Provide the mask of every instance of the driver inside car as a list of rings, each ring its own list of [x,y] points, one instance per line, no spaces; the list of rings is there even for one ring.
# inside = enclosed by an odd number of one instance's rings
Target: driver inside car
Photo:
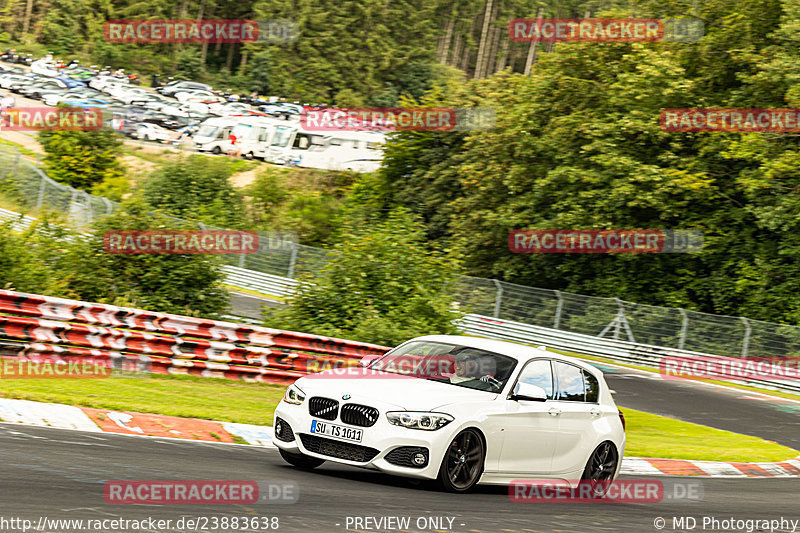
[[[496,371],[496,365],[493,357],[482,357],[481,354],[468,351],[464,351],[453,355],[455,372],[449,379],[451,384],[461,384],[465,382],[472,382],[465,386],[481,390],[496,391],[502,388],[502,382],[495,377]]]
[[[472,374],[476,371],[477,363],[477,357],[472,356],[465,354],[463,355],[459,354],[454,356],[454,374],[449,378],[451,383],[459,383],[476,379]]]

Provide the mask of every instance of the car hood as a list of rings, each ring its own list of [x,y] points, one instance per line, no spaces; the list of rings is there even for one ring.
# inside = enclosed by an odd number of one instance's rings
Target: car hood
[[[448,404],[476,401],[490,401],[496,398],[497,394],[429,380],[370,370],[354,366],[346,371],[326,371],[309,375],[299,379],[295,384],[308,396],[324,396],[339,400],[346,394],[351,396],[352,402],[387,408],[398,408],[406,410],[432,410]]]

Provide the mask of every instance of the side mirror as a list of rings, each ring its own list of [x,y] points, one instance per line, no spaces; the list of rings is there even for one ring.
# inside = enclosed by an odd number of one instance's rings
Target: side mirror
[[[513,400],[546,401],[547,399],[547,394],[545,390],[538,386],[526,383],[517,383],[509,399]]]

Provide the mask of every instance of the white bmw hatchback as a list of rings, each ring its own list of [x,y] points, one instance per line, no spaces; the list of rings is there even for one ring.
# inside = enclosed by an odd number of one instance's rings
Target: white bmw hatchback
[[[541,349],[501,341],[461,336],[428,336],[412,339],[381,356],[362,362],[362,366],[329,370],[300,378],[288,388],[274,415],[274,442],[284,459],[297,467],[312,468],[328,461],[379,470],[398,475],[437,480],[443,489],[461,493],[478,484],[507,484],[520,479],[560,479],[574,486],[581,480],[589,480],[600,490],[618,475],[625,444],[624,420],[600,371],[587,363]]]

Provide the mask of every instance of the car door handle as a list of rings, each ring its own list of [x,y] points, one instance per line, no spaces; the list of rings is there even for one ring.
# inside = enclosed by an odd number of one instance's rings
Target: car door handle
[[[560,409],[554,407],[549,409],[548,414],[550,414],[552,416],[556,416],[560,415],[561,411]]]
[[[590,410],[590,414],[595,417],[597,417],[601,415],[601,411],[597,408],[593,408]]]

